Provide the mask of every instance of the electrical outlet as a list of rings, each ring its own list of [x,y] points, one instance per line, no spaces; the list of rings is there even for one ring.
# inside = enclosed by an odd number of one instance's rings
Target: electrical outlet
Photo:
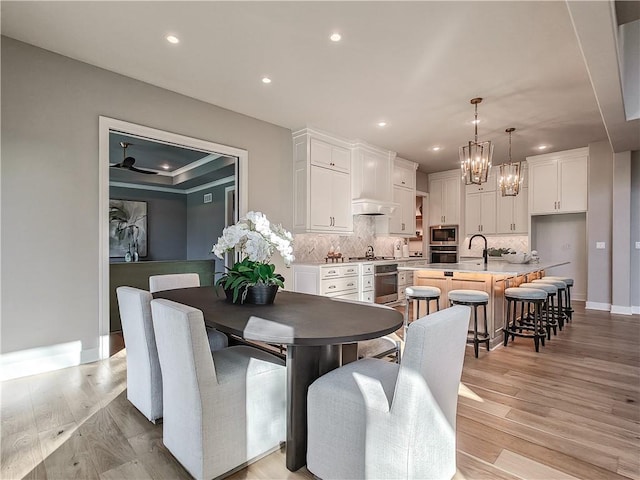
[[[605,249],[606,247],[606,243],[604,242],[596,242],[596,249]]]
[[[211,203],[212,201],[212,193],[206,193],[208,194],[204,194],[204,203]]]

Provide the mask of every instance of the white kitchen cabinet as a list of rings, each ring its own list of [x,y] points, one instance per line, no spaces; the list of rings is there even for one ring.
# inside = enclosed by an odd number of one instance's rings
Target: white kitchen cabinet
[[[360,299],[360,269],[358,264],[350,264],[302,265],[304,264],[293,265],[294,292],[304,293],[356,300]]]
[[[453,170],[429,175],[429,225],[459,225],[460,219],[461,178],[459,170]]]
[[[374,267],[373,263],[361,263],[360,266],[360,301],[370,303],[374,303],[375,299],[374,290]]]
[[[531,215],[584,212],[587,210],[587,181],[588,147],[540,155],[527,158],[529,169],[529,209]]]
[[[351,146],[348,142],[311,129],[303,129],[293,134],[294,152],[294,233],[330,233],[349,234],[353,232],[353,218],[351,212]]]
[[[415,190],[416,186],[416,176],[417,164],[401,158],[396,158],[394,161],[393,176],[393,185]]]
[[[487,192],[471,193],[466,195],[465,210],[465,233],[468,235],[479,233],[486,234],[492,234],[496,233],[496,191],[489,191]]]
[[[496,233],[501,234],[526,234],[528,231],[528,188],[522,188],[517,196],[510,196],[502,197],[499,192],[497,195],[497,214]]]

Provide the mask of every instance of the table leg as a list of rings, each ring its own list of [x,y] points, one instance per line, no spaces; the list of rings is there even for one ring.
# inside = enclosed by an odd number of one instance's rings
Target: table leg
[[[307,394],[309,386],[321,375],[340,366],[341,352],[341,345],[309,346],[287,345],[287,441],[286,450],[286,466],[291,471],[295,471],[306,465],[307,433]]]

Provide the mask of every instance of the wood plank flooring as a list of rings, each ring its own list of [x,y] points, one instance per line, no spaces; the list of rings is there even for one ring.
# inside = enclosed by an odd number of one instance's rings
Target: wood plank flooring
[[[531,341],[523,339],[488,353],[481,350],[479,359],[475,359],[471,348],[467,349],[460,390],[457,425],[458,469],[455,479],[640,479],[640,318],[584,310],[583,304],[576,302],[574,320],[536,355]],[[0,479],[187,479],[191,477],[162,445],[162,426],[149,423],[126,399],[126,350],[119,350],[117,339],[113,343],[116,352],[109,360],[1,383],[1,440]],[[286,470],[283,451],[278,451],[232,475],[231,479],[313,479],[306,467],[293,473]]]

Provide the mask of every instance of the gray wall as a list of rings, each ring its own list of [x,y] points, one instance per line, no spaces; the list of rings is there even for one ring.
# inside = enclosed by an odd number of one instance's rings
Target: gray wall
[[[140,258],[143,261],[176,260],[187,260],[187,199],[185,194],[117,187],[110,187],[110,198],[115,199],[134,200],[147,202],[147,257]],[[121,258],[113,258],[109,260],[114,262],[125,261]]]
[[[98,279],[100,259],[98,225],[98,119],[100,115],[244,149],[249,152],[248,207],[266,212],[272,221],[292,227],[292,144],[289,130],[27,45],[2,36],[1,48],[2,144],[1,184],[2,252],[1,281],[1,349],[3,353],[69,342],[80,342],[84,361],[96,358],[99,338],[99,302]]]
[[[588,280],[587,301],[607,305],[611,304],[612,234],[613,192],[612,188],[613,174],[613,153],[607,141],[589,144],[587,238],[588,272]],[[596,242],[605,242],[606,246],[604,250],[596,248]]]
[[[631,306],[635,308],[635,313],[640,313],[640,249],[635,248],[636,242],[640,242],[640,151],[633,151],[631,155],[631,242],[630,265],[630,294]]]
[[[631,233],[630,229],[631,215],[630,211],[631,193],[631,172],[630,151],[614,153],[613,164],[613,221],[612,228],[614,233],[612,246],[612,312],[616,312],[616,307],[621,307],[628,310],[630,306],[630,243]]]

